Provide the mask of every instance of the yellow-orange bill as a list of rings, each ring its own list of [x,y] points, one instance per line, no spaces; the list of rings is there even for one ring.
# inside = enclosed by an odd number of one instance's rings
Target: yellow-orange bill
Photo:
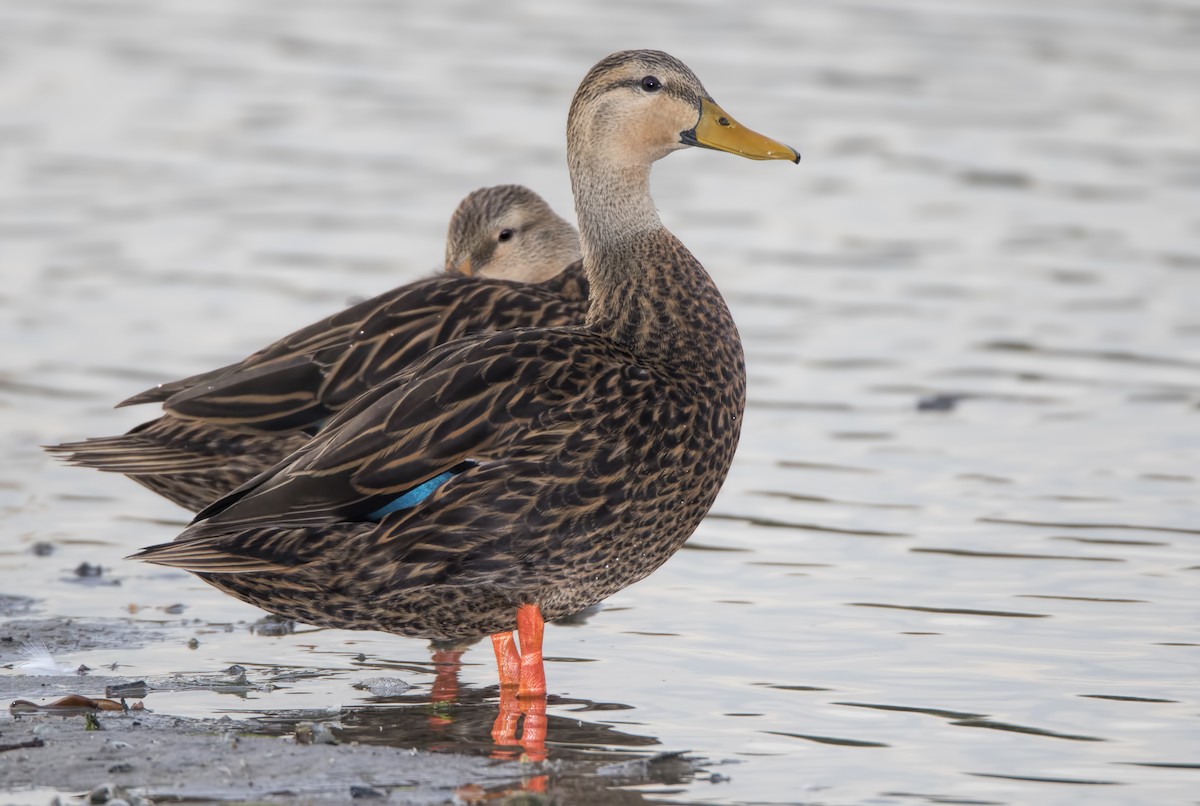
[[[681,142],[736,154],[749,159],[762,160],[785,159],[792,162],[799,162],[800,156],[797,151],[782,143],[743,126],[730,116],[713,101],[704,98],[701,103],[700,118],[695,128],[681,136]]]

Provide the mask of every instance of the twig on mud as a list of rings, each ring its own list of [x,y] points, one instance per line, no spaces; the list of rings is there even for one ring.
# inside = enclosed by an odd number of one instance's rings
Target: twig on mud
[[[35,737],[35,738],[22,742],[0,745],[0,752],[4,752],[19,749],[43,747],[45,743],[41,738]]]

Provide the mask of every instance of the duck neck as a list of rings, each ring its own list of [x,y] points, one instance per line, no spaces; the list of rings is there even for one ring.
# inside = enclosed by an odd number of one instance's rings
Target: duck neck
[[[571,172],[582,250],[586,264],[591,262],[587,255],[622,237],[662,229],[662,224],[649,192],[650,166],[637,164],[620,166],[588,164],[582,165],[574,159]]]
[[[649,165],[588,165],[577,159],[570,163],[584,266],[589,281],[588,327],[643,355],[656,355],[683,363],[695,359],[713,339],[707,334],[696,334],[697,327],[733,330],[732,319],[710,278],[690,252],[663,226],[649,193]]]

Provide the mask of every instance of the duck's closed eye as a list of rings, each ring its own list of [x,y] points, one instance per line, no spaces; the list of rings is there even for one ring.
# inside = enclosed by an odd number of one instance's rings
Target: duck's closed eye
[[[662,83],[656,76],[649,75],[641,79],[640,85],[643,90],[647,92],[656,92],[662,88]]]
[[[498,235],[498,242],[506,242],[512,239],[515,233],[513,229],[509,228],[505,228],[500,231]]]

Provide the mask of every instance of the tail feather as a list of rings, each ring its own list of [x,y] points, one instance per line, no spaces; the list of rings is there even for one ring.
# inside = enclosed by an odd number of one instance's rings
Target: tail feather
[[[150,563],[183,569],[195,573],[220,574],[264,573],[271,572],[277,573],[289,571],[289,566],[266,559],[237,553],[227,550],[212,538],[185,538],[177,541],[144,548],[126,558],[139,560]]]
[[[227,463],[228,458],[160,444],[136,436],[124,435],[113,437],[97,438],[48,446],[45,450],[60,455],[68,464],[129,475],[195,472],[217,468]]]
[[[136,427],[124,435],[96,438],[44,447],[48,452],[58,455],[69,464],[127,476],[136,482],[186,508],[197,511],[270,467],[308,442],[309,436],[303,433],[248,433],[166,415]]]

